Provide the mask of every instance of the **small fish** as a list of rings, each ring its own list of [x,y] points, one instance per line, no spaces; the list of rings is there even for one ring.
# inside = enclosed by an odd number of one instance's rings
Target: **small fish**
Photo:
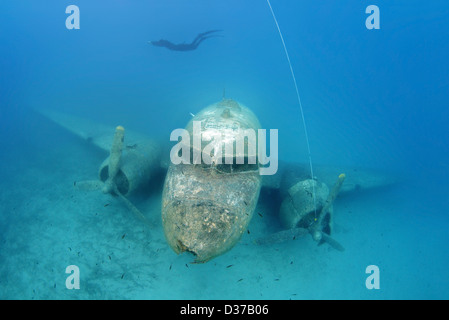
[[[239,282],[243,280],[243,278],[242,278],[237,281],[238,282]]]
[[[109,255],[108,254],[109,260],[111,260],[111,256]]]
[[[229,265],[225,268],[229,268],[233,266],[233,264]]]
[[[248,203],[245,201],[244,202],[244,203],[247,207]]]
[[[263,215],[262,214],[258,212],[258,214],[262,219],[263,217]]]
[[[126,235],[126,233],[122,235],[121,239],[125,239],[124,238]]]
[[[275,281],[279,281],[279,279],[277,278],[275,279],[273,280]]]
[[[103,206],[105,207],[109,206],[109,203],[108,203]]]
[[[188,268],[189,268],[187,263],[184,265]]]
[[[250,234],[250,230],[248,229],[247,228],[247,233]]]
[[[76,181],[74,181],[73,185],[76,186]]]
[[[172,268],[172,264],[170,264],[169,270],[173,269]]]
[[[124,272],[121,276],[121,279],[123,279],[125,274]]]

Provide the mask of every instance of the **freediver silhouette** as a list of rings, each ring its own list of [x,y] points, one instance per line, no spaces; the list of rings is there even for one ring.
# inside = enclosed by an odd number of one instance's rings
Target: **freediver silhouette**
[[[198,47],[201,42],[208,38],[215,37],[222,37],[221,35],[213,34],[212,33],[218,32],[223,30],[212,30],[202,33],[198,34],[196,38],[190,43],[175,44],[167,40],[163,39],[162,39],[158,41],[150,41],[147,43],[160,47],[165,47],[170,50],[177,51],[189,51],[194,50]]]

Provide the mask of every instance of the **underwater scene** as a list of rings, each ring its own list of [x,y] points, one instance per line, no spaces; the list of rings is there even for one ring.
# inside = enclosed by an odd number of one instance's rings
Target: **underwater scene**
[[[0,3],[0,300],[63,300],[138,299],[158,300],[449,299],[449,72],[449,3],[445,1],[337,1],[287,0],[45,1],[17,0]]]

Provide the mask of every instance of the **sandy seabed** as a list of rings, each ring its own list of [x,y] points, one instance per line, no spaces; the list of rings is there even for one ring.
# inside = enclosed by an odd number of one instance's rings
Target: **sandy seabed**
[[[154,225],[152,229],[139,222],[118,198],[95,191],[79,191],[74,186],[74,182],[95,178],[99,166],[106,155],[75,137],[67,135],[65,144],[52,148],[46,145],[40,153],[37,148],[23,156],[18,149],[4,157],[0,175],[1,226],[0,241],[0,299],[445,299],[449,298],[449,280],[444,269],[449,261],[447,246],[449,242],[448,217],[442,213],[444,187],[437,195],[405,182],[385,188],[338,198],[334,205],[335,231],[333,237],[346,247],[344,252],[337,251],[325,244],[319,246],[308,236],[280,244],[259,246],[253,243],[254,239],[280,229],[275,214],[270,209],[270,193],[262,192],[256,212],[247,232],[231,251],[205,264],[191,264],[193,257],[188,254],[176,255],[165,241],[160,218],[161,190],[135,196],[131,199]],[[368,274],[364,272],[368,265],[378,265],[380,272],[380,289],[367,290],[365,283]],[[80,290],[66,289],[66,268],[70,265],[77,265],[80,271]],[[434,195],[434,201],[424,201]]]

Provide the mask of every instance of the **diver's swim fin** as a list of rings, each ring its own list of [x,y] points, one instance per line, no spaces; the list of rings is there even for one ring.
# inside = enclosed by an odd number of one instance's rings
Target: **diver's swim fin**
[[[199,34],[199,36],[205,36],[205,35],[217,32],[224,31],[222,30],[218,29],[216,30],[212,30],[204,32]]]

